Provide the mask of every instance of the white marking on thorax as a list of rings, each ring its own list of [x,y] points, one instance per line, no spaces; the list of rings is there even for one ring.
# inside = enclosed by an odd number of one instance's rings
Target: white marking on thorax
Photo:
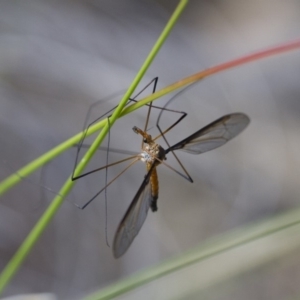
[[[145,162],[149,162],[149,163],[154,161],[154,158],[147,152],[143,151],[141,154],[141,161]]]
[[[164,151],[164,150],[161,146],[155,143],[151,144],[144,144],[143,150],[141,153],[141,161],[148,163],[152,163],[157,160],[155,158],[164,159],[165,156]]]

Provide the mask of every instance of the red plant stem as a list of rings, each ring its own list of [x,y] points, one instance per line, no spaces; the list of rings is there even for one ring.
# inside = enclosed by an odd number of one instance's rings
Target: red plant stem
[[[207,69],[187,77],[168,86],[160,90],[155,93],[140,100],[136,103],[129,106],[122,111],[121,116],[123,116],[152,101],[161,97],[177,89],[185,86],[194,82],[202,79],[206,77],[234,67],[238,66],[277,54],[280,54],[300,48],[300,39],[299,39],[277,46],[267,49],[259,51],[249,55],[244,56]]]
[[[300,39],[299,39],[274,47],[264,50],[256,52],[252,54],[241,57],[213,67],[207,69],[198,73],[192,75],[176,83],[184,81],[194,81],[197,77],[197,80],[222,71],[231,68],[250,62],[254,61],[277,54],[282,53],[296,49],[300,49]]]

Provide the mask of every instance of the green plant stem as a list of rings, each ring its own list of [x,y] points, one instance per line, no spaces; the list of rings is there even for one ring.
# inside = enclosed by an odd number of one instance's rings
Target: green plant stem
[[[252,242],[252,241],[292,227],[300,224],[300,209],[296,210],[294,209],[286,213],[276,216],[266,221],[243,228],[238,229],[209,240],[205,243],[191,250],[180,256],[171,259],[159,265],[137,273],[108,287],[83,299],[85,300],[97,300],[112,299],[146,283],[150,282],[175,271],[217,255],[221,253],[245,244]]]
[[[105,137],[109,129],[114,123],[120,115],[129,98],[137,86],[167,37],[174,26],[177,20],[187,4],[189,0],[181,0],[163,31],[142,66],[132,83],[120,102],[120,103],[112,115],[109,119],[109,126],[107,122],[102,130],[80,162],[79,163],[75,171],[75,176],[78,176],[82,172]],[[63,202],[64,197],[67,195],[72,188],[75,182],[70,177],[63,186],[60,191],[58,196],[55,197],[50,205],[17,251],[1,274],[0,277],[0,293],[2,292],[29,253],[32,248],[55,214]]]

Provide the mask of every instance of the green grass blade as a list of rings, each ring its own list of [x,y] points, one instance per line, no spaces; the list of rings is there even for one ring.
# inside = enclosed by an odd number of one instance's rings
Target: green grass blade
[[[29,253],[32,248],[51,220],[63,202],[64,198],[70,191],[75,183],[70,177],[60,190],[59,195],[54,198],[51,204],[42,216],[8,264],[2,272],[0,276],[0,293],[2,292]],[[181,0],[170,19],[141,68],[127,91],[123,97],[119,105],[110,118],[110,126],[113,125],[121,113],[128,99],[131,95],[140,81],[174,26],[177,20],[187,4],[189,0]],[[107,122],[93,143],[76,168],[75,175],[77,175],[81,173],[105,137],[109,129]]]

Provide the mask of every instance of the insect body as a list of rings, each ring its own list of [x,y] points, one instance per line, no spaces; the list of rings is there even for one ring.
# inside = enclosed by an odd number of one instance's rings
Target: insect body
[[[140,160],[146,163],[146,167],[148,172],[149,172],[153,164],[153,168],[150,177],[151,193],[152,199],[150,205],[152,212],[157,211],[157,206],[158,192],[159,186],[157,172],[156,168],[161,162],[161,161],[166,159],[165,150],[158,144],[153,141],[151,136],[137,127],[133,127],[134,132],[143,136],[143,143],[141,156]]]

